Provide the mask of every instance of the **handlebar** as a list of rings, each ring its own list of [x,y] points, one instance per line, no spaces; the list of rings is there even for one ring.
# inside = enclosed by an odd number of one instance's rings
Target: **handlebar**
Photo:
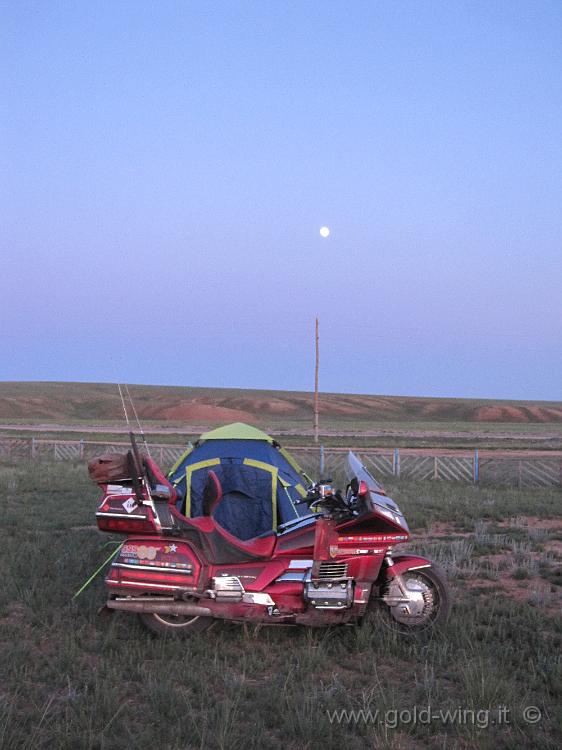
[[[308,488],[306,498],[298,502],[306,503],[313,512],[320,511],[326,516],[336,517],[350,515],[354,514],[353,502],[353,498],[348,499],[343,496],[340,490],[335,490],[332,488],[330,479],[325,479],[312,484]]]

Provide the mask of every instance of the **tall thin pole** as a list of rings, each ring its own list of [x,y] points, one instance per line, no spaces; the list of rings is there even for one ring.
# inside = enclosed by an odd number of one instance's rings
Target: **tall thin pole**
[[[316,317],[315,324],[315,350],[316,354],[315,361],[315,380],[314,403],[314,439],[315,443],[318,443],[318,416],[319,412],[318,389],[319,358],[319,330],[318,317]]]

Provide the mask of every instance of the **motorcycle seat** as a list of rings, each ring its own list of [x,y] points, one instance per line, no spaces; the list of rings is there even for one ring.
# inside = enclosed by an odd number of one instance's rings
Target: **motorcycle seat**
[[[219,479],[213,471],[208,471],[208,483],[205,487],[203,505],[204,515],[191,518],[181,516],[175,511],[176,522],[181,518],[181,526],[188,537],[192,535],[194,531],[198,532],[196,543],[201,549],[210,563],[219,564],[243,562],[270,558],[273,553],[277,537],[276,531],[272,530],[247,540],[242,540],[229,532],[217,522],[213,515],[222,498],[222,489]]]
[[[194,518],[187,518],[172,511],[186,538],[191,539],[199,547],[209,562],[215,564],[223,564],[243,562],[266,559],[272,556],[277,537],[276,531],[272,531],[264,535],[248,540],[241,540],[231,534],[219,525],[214,518],[202,516]]]
[[[276,531],[270,530],[250,539],[242,540],[225,529],[212,515],[223,498],[222,486],[215,471],[209,470],[207,484],[205,488],[203,505],[205,517],[211,518],[218,536],[222,538],[217,546],[230,548],[230,553],[245,559],[260,559],[270,557],[274,549],[276,538]]]

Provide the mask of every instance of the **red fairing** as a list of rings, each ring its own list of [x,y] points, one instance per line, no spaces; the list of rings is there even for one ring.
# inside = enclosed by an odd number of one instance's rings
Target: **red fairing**
[[[166,593],[194,589],[201,573],[201,565],[191,546],[186,542],[173,538],[165,539],[148,536],[128,539],[121,548],[112,565],[106,579],[106,584],[112,589],[147,591]]]
[[[292,532],[279,537],[276,544],[275,553],[278,555],[284,555],[291,556],[307,554],[309,555],[312,553],[315,541],[315,523],[303,528],[296,529]]]
[[[432,567],[432,563],[428,559],[414,555],[401,555],[393,558],[394,564],[386,569],[386,577],[391,578],[408,570],[418,569]]]
[[[314,553],[314,561],[326,561],[337,555],[338,534],[336,530],[336,522],[332,519],[319,517],[315,524]]]

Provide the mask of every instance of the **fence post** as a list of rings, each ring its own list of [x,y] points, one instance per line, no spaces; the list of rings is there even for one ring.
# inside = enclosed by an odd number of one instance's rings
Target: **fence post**
[[[162,467],[163,463],[163,446],[161,446],[160,449],[160,467]]]
[[[479,481],[479,453],[477,447],[474,452],[474,460],[473,475],[473,479],[474,483],[478,483]]]
[[[319,478],[322,479],[324,475],[325,462],[324,447],[323,445],[320,445],[319,466]]]
[[[393,475],[399,477],[400,475],[400,458],[399,449],[395,447],[393,455]]]
[[[56,461],[57,458],[57,443],[55,442],[53,442],[53,456]]]
[[[80,439],[79,450],[79,456],[80,460],[83,460],[84,456],[84,438]]]
[[[518,461],[518,488],[522,488],[522,462],[520,458]]]
[[[36,456],[36,442],[34,437],[32,437],[31,440],[31,457],[33,460]]]
[[[438,459],[436,455],[434,458],[434,464],[433,479],[437,479],[439,478],[438,469]]]

